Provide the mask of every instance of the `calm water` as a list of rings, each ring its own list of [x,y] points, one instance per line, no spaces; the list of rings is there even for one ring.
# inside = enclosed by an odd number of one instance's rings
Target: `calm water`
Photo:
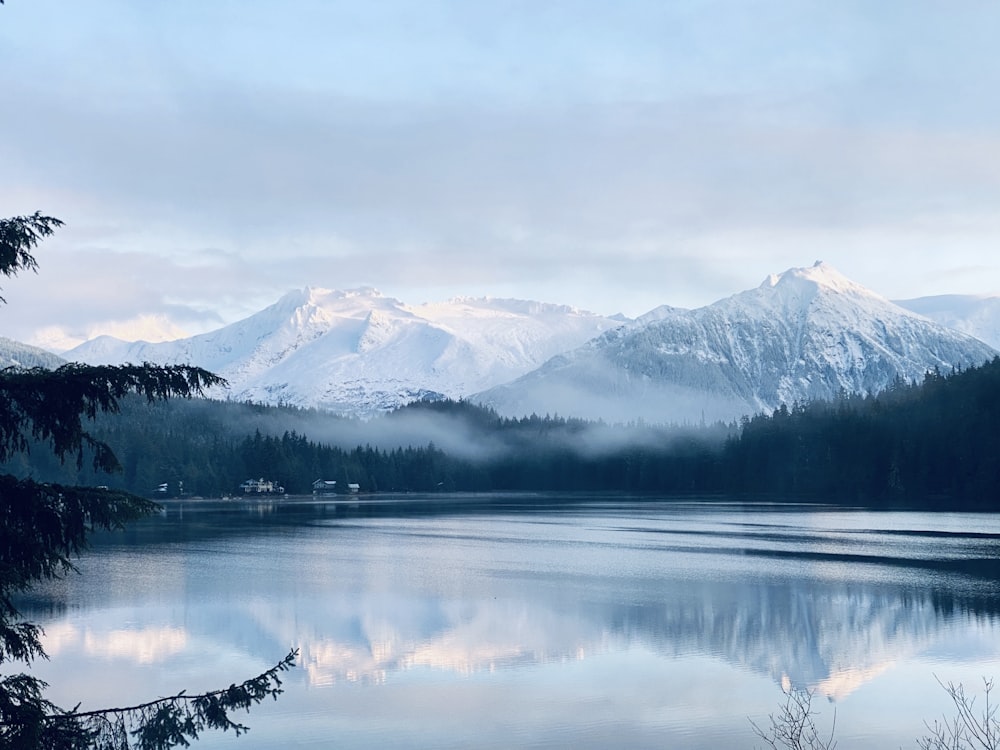
[[[252,731],[242,738],[207,733],[197,747],[270,748],[755,747],[748,716],[763,724],[780,703],[782,684],[815,689],[823,728],[835,717],[841,748],[915,747],[925,720],[952,713],[935,677],[979,688],[982,676],[1000,676],[1000,515],[849,512],[804,506],[608,500],[557,502],[550,497],[466,497],[444,503],[417,498],[368,502],[184,503],[102,542],[80,562],[81,575],[39,591],[24,608],[44,624],[50,662],[37,665],[37,674],[52,683],[51,700],[84,708],[126,704],[187,688],[189,692],[221,687],[261,672],[295,646],[301,654],[280,700],[256,708],[246,719]]]

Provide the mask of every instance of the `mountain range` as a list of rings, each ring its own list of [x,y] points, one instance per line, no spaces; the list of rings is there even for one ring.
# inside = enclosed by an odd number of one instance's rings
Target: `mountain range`
[[[344,291],[309,288],[288,293],[275,304],[247,318],[210,333],[164,343],[125,342],[104,335],[68,351],[67,358],[98,364],[147,361],[162,364],[191,363],[216,372],[229,380],[228,398],[309,407],[363,416],[394,408],[415,400],[464,397],[515,378],[535,368],[560,352],[572,349],[604,331],[621,325],[621,321],[563,306],[510,299],[462,298],[412,307],[369,288]]]
[[[981,364],[996,354],[986,343],[918,315],[849,280],[827,264],[820,263],[770,276],[758,287],[694,310],[662,307],[551,360],[537,370],[478,395],[477,399],[503,413],[558,412],[613,421],[669,419],[673,421],[726,420],[803,401],[834,398],[839,392],[879,392],[896,378],[919,379],[929,370]]]
[[[65,353],[68,359],[100,364],[147,361],[162,364],[191,363],[227,377],[229,388],[212,396],[317,408],[343,414],[367,416],[420,399],[463,398],[488,405],[511,417],[533,413],[605,419],[686,422],[734,418],[798,401],[835,396],[839,392],[878,392],[897,378],[920,379],[929,369],[980,364],[996,355],[994,348],[962,331],[957,310],[985,310],[968,330],[986,330],[1000,318],[984,305],[950,297],[950,306],[914,299],[900,306],[849,280],[825,263],[769,276],[760,286],[694,310],[663,306],[635,319],[606,317],[564,306],[510,299],[468,298],[411,306],[367,288],[339,292],[313,288],[290,292],[261,312],[210,333],[164,343],[126,342],[103,335]],[[933,321],[929,316],[951,310],[953,328]]]

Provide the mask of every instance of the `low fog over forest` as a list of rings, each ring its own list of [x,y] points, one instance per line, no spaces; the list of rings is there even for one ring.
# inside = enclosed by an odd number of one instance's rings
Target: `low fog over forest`
[[[215,497],[239,493],[239,484],[250,477],[273,480],[291,494],[308,494],[315,479],[336,480],[339,492],[355,482],[363,492],[520,491],[617,491],[671,493],[783,493],[790,499],[817,497],[837,502],[984,507],[1000,480],[1000,442],[995,429],[1000,410],[994,395],[1000,387],[1000,358],[983,366],[944,374],[932,372],[918,385],[898,380],[880,395],[842,395],[834,400],[795,404],[730,423],[671,426],[637,423],[614,425],[548,415],[512,419],[464,401],[418,402],[370,420],[344,418],[313,410],[205,400],[179,400],[154,404],[128,401],[122,414],[99,418],[92,427],[94,436],[111,444],[121,460],[122,472],[109,475],[95,472],[87,462],[60,464],[44,449],[17,458],[12,470],[45,481],[107,485],[146,495]]]

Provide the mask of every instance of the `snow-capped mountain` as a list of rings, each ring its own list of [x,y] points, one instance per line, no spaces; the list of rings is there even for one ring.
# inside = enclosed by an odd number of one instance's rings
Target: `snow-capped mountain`
[[[955,365],[981,364],[995,355],[995,351],[977,339],[947,328],[904,309],[844,277],[827,264],[820,263],[769,277],[758,287],[695,310],[660,307],[632,324],[606,333],[571,352],[553,358],[536,371],[473,397],[505,414],[554,413],[609,420],[688,421],[730,419],[797,401],[833,397],[842,389],[851,392],[879,392],[895,378],[918,379],[931,367],[949,371]]]
[[[104,335],[68,351],[66,357],[96,364],[146,361],[163,364],[186,363],[203,367],[224,376],[231,384],[226,395],[234,399],[317,407],[342,413],[365,414],[390,409],[421,398],[447,397],[458,398],[511,380],[535,368],[554,355],[573,348],[622,322],[563,306],[516,300],[463,298],[411,307],[368,288],[344,291],[308,288],[288,293],[275,304],[250,317],[210,333],[166,343],[124,342]]]
[[[975,337],[996,349],[1000,349],[1000,296],[940,295],[896,301],[897,305],[924,316],[941,324]]]
[[[13,366],[26,368],[41,367],[53,369],[67,362],[60,357],[45,350],[25,344],[0,336],[0,368]]]
[[[824,263],[768,277],[760,286],[695,310],[662,306],[633,321],[603,317],[558,305],[512,300],[462,298],[411,306],[367,288],[341,292],[310,288],[291,292],[257,314],[213,332],[171,342],[125,342],[104,335],[71,350],[66,357],[96,364],[130,362],[191,363],[221,374],[231,383],[228,391],[214,394],[235,399],[309,406],[347,414],[371,414],[423,398],[472,398],[509,415],[557,414],[610,420],[687,421],[730,419],[796,401],[833,396],[842,389],[851,392],[879,391],[897,376],[919,380],[929,368],[982,363],[997,353],[986,344],[899,306],[853,282]],[[931,298],[956,301],[951,309],[974,310],[962,298]],[[938,315],[944,305],[923,305],[925,314]]]

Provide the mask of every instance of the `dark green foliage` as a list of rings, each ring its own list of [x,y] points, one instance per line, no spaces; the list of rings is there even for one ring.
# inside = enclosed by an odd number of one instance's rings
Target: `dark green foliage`
[[[144,494],[166,482],[173,497],[181,481],[186,494],[218,496],[237,492],[240,481],[261,476],[281,483],[290,494],[309,494],[314,479],[335,479],[341,492],[349,482],[358,483],[363,491],[430,491],[551,490],[700,491],[715,472],[723,442],[733,428],[723,425],[697,429],[644,426],[616,427],[557,417],[502,418],[491,411],[467,403],[446,401],[411,406],[370,422],[360,422],[292,409],[196,400],[146,404],[130,398],[115,419],[99,419],[93,431],[98,438],[115,445],[125,472],[112,476],[32,456],[30,470],[53,481],[105,484]],[[462,455],[434,444],[382,447],[373,443],[395,433],[395,426],[417,414],[424,426],[469,437]],[[284,429],[281,425],[337,434],[342,445],[315,442],[296,429]]]
[[[101,750],[163,750],[177,746],[187,746],[207,729],[231,730],[238,736],[248,731],[248,727],[232,719],[230,715],[232,711],[245,711],[269,697],[276,699],[283,692],[281,674],[293,667],[297,652],[293,651],[275,666],[258,676],[227,688],[198,695],[181,694],[137,705],[90,712],[66,712],[49,716],[44,729],[54,735],[49,741],[63,740],[61,744],[43,744],[38,747],[68,748],[89,747]],[[86,744],[79,744],[82,738]]]
[[[22,620],[11,598],[39,581],[59,577],[74,570],[72,559],[86,547],[88,536],[96,530],[114,530],[157,509],[156,504],[124,491],[96,487],[41,483],[0,474],[0,662],[20,661],[27,664],[44,655],[36,624]],[[66,712],[43,698],[45,683],[27,674],[9,675],[0,682],[0,746],[31,748],[166,748],[186,744],[206,728],[233,729],[238,735],[247,728],[229,719],[228,711],[244,708],[281,692],[278,673],[292,666],[294,651],[271,670],[238,686],[200,696],[177,695],[135,707],[110,709],[85,713]],[[69,364],[55,371],[6,369],[0,372],[0,452],[7,458],[28,447],[27,435],[48,445],[57,459],[75,453],[80,470],[85,446],[94,450],[93,470],[107,471],[121,467],[106,443],[91,436],[83,427],[82,417],[119,412],[121,397],[140,393],[147,402],[174,396],[190,396],[220,379],[197,368],[137,366],[101,369]]]
[[[112,530],[122,528],[125,523],[149,514],[157,506],[149,501],[124,492],[82,487],[40,484],[30,480],[20,480],[8,475],[0,475],[0,619],[0,663],[10,660],[28,662],[43,654],[36,627],[30,623],[18,622],[18,611],[11,600],[11,595],[28,589],[38,581],[57,577],[74,570],[71,558],[81,551],[90,532],[97,529]]]
[[[795,493],[876,505],[923,504],[927,506],[996,509],[1000,490],[1000,357],[980,367],[958,370],[947,376],[931,371],[919,385],[898,381],[881,394],[864,396],[843,394],[834,402],[816,402],[745,420],[739,435],[730,441],[722,458],[731,473],[731,488],[739,491]]]
[[[37,264],[31,252],[42,238],[49,236],[63,223],[55,218],[41,215],[38,211],[31,215],[0,219],[0,273],[9,277],[15,275],[22,270],[36,270]],[[0,302],[6,301],[0,296]]]
[[[135,397],[122,401],[122,412],[113,418],[98,418],[92,430],[96,440],[115,445],[125,471],[109,476],[86,466],[61,465],[37,451],[17,466],[52,481],[111,485],[143,495],[166,481],[174,497],[182,481],[185,494],[216,496],[237,492],[241,480],[263,476],[282,484],[290,494],[309,494],[314,479],[336,479],[341,492],[349,481],[359,483],[363,491],[616,491],[670,494],[712,493],[765,494],[792,499],[814,498],[832,502],[935,507],[994,508],[1000,485],[1000,359],[946,375],[931,372],[919,385],[897,381],[881,395],[842,395],[833,401],[791,405],[729,425],[669,427],[640,424],[614,426],[552,416],[509,419],[466,402],[443,401],[412,405],[370,422],[358,422],[306,410],[195,400],[147,403]],[[437,445],[379,446],[380,440],[414,417],[436,432],[463,435],[463,452]],[[336,433],[339,445],[310,440],[306,431]]]
[[[149,402],[174,396],[189,397],[207,387],[225,382],[220,377],[201,369],[187,366],[160,367],[151,365],[93,366],[71,363],[52,371],[41,368],[28,369],[8,368],[0,371],[0,460],[5,460],[13,454],[29,450],[28,436],[47,444],[60,460],[67,454],[75,452],[78,466],[82,466],[85,446],[93,450],[93,469],[109,472],[119,470],[121,465],[106,442],[94,439],[83,427],[83,418],[92,420],[100,413],[119,413],[119,401],[128,394],[141,394]]]
[[[172,397],[189,397],[201,394],[204,388],[224,381],[201,368],[185,366],[159,367],[150,364],[103,367],[69,364],[53,370],[8,368],[0,370],[0,462],[22,459],[21,468],[32,468],[24,459],[31,448],[42,449],[62,466],[67,455],[76,456],[77,473],[83,469],[85,451],[92,454],[92,472],[120,471],[122,467],[107,441],[94,437],[84,424],[104,415],[119,415],[122,399],[132,395],[148,404]],[[0,663],[19,662],[27,665],[45,656],[37,624],[23,620],[12,598],[42,581],[74,572],[73,558],[86,548],[89,535],[100,530],[116,530],[158,508],[154,503],[122,490],[80,483],[54,484],[0,473]],[[266,673],[228,689],[197,696],[175,695],[138,706],[81,713],[60,709],[42,696],[47,684],[28,674],[9,674],[0,678],[0,746],[14,748],[80,749],[96,747],[123,750],[132,747],[147,749],[186,745],[206,728],[232,729],[239,735],[247,728],[229,718],[229,711],[246,708],[281,692],[279,673],[293,665],[294,651]],[[0,221],[0,272],[8,276],[37,267],[30,250],[62,222],[37,214]]]
[[[43,748],[55,750],[69,750],[92,747],[93,735],[75,721],[49,721],[50,717],[62,715],[62,710],[42,697],[42,691],[48,684],[24,674],[18,674],[0,679],[0,742],[4,748]]]
[[[86,712],[63,711],[41,697],[41,691],[46,684],[22,674],[3,679],[0,683],[0,746],[12,748],[44,748],[48,750],[80,750],[85,747],[100,750],[163,750],[178,746],[187,746],[207,729],[231,730],[238,736],[247,731],[248,727],[231,719],[231,711],[245,711],[269,697],[276,699],[283,692],[280,674],[293,667],[297,652],[293,651],[272,668],[254,678],[218,691],[189,696],[184,693],[138,705]]]
[[[106,484],[142,494],[167,481],[173,497],[182,481],[185,493],[212,496],[235,493],[241,480],[262,476],[281,483],[290,494],[309,494],[314,479],[336,479],[341,492],[349,481],[359,483],[363,491],[614,491],[671,494],[712,493],[762,494],[791,499],[820,499],[833,502],[936,507],[994,508],[1000,487],[1000,360],[946,375],[932,372],[919,385],[897,381],[881,395],[841,395],[833,401],[793,405],[742,420],[741,424],[678,428],[638,424],[614,426],[552,416],[509,419],[466,402],[444,401],[414,404],[370,422],[358,422],[297,409],[193,400],[147,403],[134,398],[124,401],[122,414],[95,422],[95,438],[118,446],[124,473],[109,477],[88,467],[76,468],[32,456],[29,470],[54,481]],[[463,435],[462,453],[430,443],[382,448],[377,442],[414,418],[437,434]],[[310,441],[305,431],[335,432],[340,445]]]

